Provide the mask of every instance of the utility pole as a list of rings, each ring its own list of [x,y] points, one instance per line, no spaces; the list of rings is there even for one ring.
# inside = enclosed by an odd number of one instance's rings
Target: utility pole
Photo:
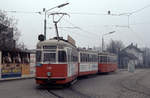
[[[103,53],[104,45],[104,40],[102,35],[102,51]]]
[[[103,38],[106,34],[107,35],[115,33],[115,31],[111,31],[111,32],[106,33],[102,35],[102,52],[104,51],[104,38]]]

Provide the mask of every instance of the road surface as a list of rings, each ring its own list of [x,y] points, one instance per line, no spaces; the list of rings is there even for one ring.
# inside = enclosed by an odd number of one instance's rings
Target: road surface
[[[108,74],[98,75],[93,75],[86,77],[79,78],[79,79],[75,84],[70,87],[66,88],[58,87],[41,87],[35,84],[35,80],[33,79],[16,80],[12,81],[6,81],[0,82],[0,98],[150,98],[150,73],[150,69],[138,69],[133,73],[129,73],[128,71],[124,70],[118,70],[117,72],[113,72]]]

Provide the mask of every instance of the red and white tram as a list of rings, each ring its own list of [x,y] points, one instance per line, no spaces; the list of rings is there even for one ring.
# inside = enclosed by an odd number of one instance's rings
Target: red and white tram
[[[98,62],[97,64],[98,60],[98,53],[96,51],[83,49],[79,49],[78,53],[79,55],[79,76],[87,75],[92,74],[96,74],[98,71]]]
[[[115,54],[109,53],[99,53],[98,56],[99,60],[98,61],[98,70],[100,73],[104,73],[116,71],[117,69],[117,56]]]
[[[48,83],[55,84],[65,84],[69,83],[75,79],[77,78],[78,74],[78,54],[76,46],[70,43],[66,40],[63,39],[57,40],[57,38],[55,38],[53,39],[41,41],[37,44],[36,61],[37,59],[36,70],[36,83],[39,84],[44,84]]]
[[[37,45],[36,58],[36,83],[39,84],[45,84],[49,83],[54,84],[65,84],[70,83],[74,80],[79,76],[81,76],[99,73],[105,73],[112,72],[116,70],[117,70],[117,57],[115,54],[107,53],[99,53],[96,51],[89,49],[91,50],[82,49],[78,48],[78,50],[75,45],[69,42],[68,40],[53,38],[54,39],[40,41]]]

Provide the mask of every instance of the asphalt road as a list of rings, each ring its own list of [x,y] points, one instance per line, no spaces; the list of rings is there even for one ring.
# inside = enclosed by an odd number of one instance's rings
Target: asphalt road
[[[119,70],[119,71],[103,75],[93,75],[85,77],[79,78],[79,79],[75,84],[70,87],[66,88],[60,87],[62,86],[56,87],[41,87],[35,84],[35,80],[33,79],[16,80],[12,81],[8,81],[0,82],[0,98],[150,98],[150,73],[150,69],[139,69],[134,72],[136,73],[130,73],[125,70]]]

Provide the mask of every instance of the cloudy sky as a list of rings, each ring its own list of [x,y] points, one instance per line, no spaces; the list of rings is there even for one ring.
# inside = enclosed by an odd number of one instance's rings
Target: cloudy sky
[[[59,34],[65,38],[69,35],[70,35],[76,40],[77,46],[84,47],[91,47],[95,46],[97,47],[101,45],[101,41],[102,35],[112,31],[116,31],[115,32],[114,34],[104,36],[105,43],[107,44],[111,40],[121,40],[126,45],[128,45],[133,42],[134,44],[138,44],[139,47],[150,47],[150,38],[149,40],[150,34],[150,12],[150,0],[1,0],[0,3],[0,10],[9,11],[7,12],[8,16],[16,18],[18,20],[18,24],[17,26],[21,32],[21,35],[20,42],[24,42],[28,48],[33,49],[31,48],[35,48],[36,44],[38,41],[37,39],[39,34],[43,33],[43,25],[44,15],[42,14],[35,13],[33,12],[37,12],[42,11],[43,8],[49,9],[61,4],[68,2],[70,4],[60,9],[57,8],[49,12],[65,12],[69,14],[71,16],[64,16],[57,26],[61,27],[59,29]],[[46,20],[48,21],[47,26],[47,38],[50,38],[56,36],[55,31],[52,20],[52,17],[50,17]],[[120,14],[124,14],[125,13],[133,13],[128,18],[128,14],[124,15],[118,16]],[[107,15],[107,13],[110,9],[112,15]],[[10,11],[17,11],[16,13],[8,12]],[[72,27],[70,28],[63,28],[65,27]],[[73,27],[79,27],[77,28],[71,28]]]

